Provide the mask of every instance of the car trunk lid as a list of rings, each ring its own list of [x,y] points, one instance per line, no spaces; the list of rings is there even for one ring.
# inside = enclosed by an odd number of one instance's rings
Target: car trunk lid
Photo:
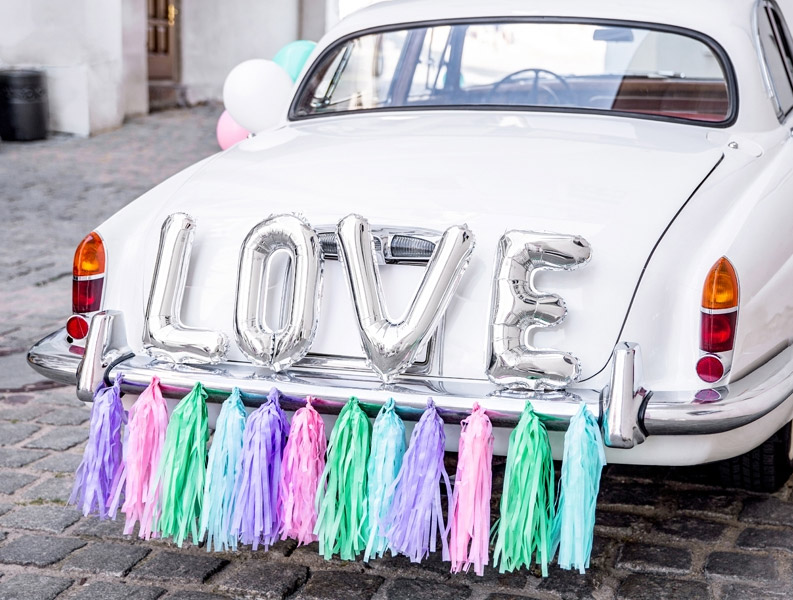
[[[170,213],[184,211],[197,218],[197,230],[182,316],[187,325],[224,330],[233,340],[233,318],[239,249],[249,229],[272,214],[299,213],[318,229],[328,231],[348,213],[364,215],[374,228],[419,228],[441,232],[450,225],[466,223],[478,238],[470,265],[447,313],[442,339],[443,357],[433,368],[445,376],[480,379],[485,377],[492,280],[497,242],[510,228],[584,236],[592,246],[592,262],[576,272],[539,272],[534,282],[539,289],[561,295],[570,311],[564,324],[534,333],[534,346],[569,351],[581,359],[583,379],[596,374],[607,362],[616,343],[638,281],[651,252],[666,228],[722,156],[722,150],[706,138],[707,128],[617,117],[479,112],[403,113],[324,118],[297,123],[246,141],[212,161],[165,204],[149,231],[146,253],[149,286],[160,223]],[[319,329],[311,353],[324,356],[363,357],[350,296],[339,261],[326,260]],[[389,309],[395,322],[409,303],[424,272],[422,266],[384,265],[380,268]],[[231,359],[246,360],[232,342]]]

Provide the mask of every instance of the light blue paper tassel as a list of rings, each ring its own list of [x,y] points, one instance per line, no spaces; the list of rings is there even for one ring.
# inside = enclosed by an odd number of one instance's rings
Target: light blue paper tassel
[[[559,501],[554,529],[554,550],[559,549],[558,563],[561,568],[566,569],[576,568],[582,575],[589,566],[593,541],[596,505],[602,468],[606,464],[605,451],[599,426],[596,419],[583,403],[571,421],[565,435]]]
[[[389,399],[385,405],[381,408],[373,426],[372,441],[368,466],[368,509],[370,532],[363,560],[367,563],[370,558],[383,557],[389,542],[385,536],[385,520],[392,502],[395,489],[392,485],[398,474],[406,448],[405,429],[404,423],[396,413],[394,399]]]
[[[212,548],[214,541],[214,551],[237,550],[237,537],[231,534],[231,516],[233,511],[235,482],[239,459],[243,446],[243,435],[247,414],[240,395],[240,390],[235,387],[230,395],[223,403],[216,423],[216,427],[209,455],[201,519],[201,539],[206,535],[206,546],[208,553]]]

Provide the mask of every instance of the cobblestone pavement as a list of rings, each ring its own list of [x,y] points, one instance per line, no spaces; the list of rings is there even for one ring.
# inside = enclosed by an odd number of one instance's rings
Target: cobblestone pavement
[[[599,600],[678,599],[745,600],[793,597],[793,483],[772,495],[751,494],[712,486],[708,469],[681,469],[608,467],[602,485],[592,565],[586,576],[551,568],[550,578],[542,579],[535,570],[502,575],[488,569],[484,577],[450,575],[437,555],[418,567],[401,558],[387,558],[364,564],[321,560],[315,549],[282,542],[270,551],[209,554],[199,547],[175,548],[166,542],[142,542],[122,535],[120,523],[87,518],[65,505],[88,432],[89,413],[67,388],[30,392],[41,385],[40,379],[24,365],[24,352],[34,340],[61,325],[69,310],[71,254],[78,241],[106,217],[169,174],[215,151],[213,128],[220,108],[208,106],[138,118],[117,131],[87,140],[60,137],[38,144],[0,144],[0,219],[5,243],[0,250],[0,308],[4,317],[0,329],[0,600],[86,600],[145,599],[218,600],[224,598],[360,599],[503,600],[529,598],[549,600],[591,598]],[[503,459],[494,468],[495,491],[500,490]]]
[[[75,399],[71,388],[0,395],[0,600],[74,599],[87,600],[143,599],[219,600],[223,598],[383,600],[512,600],[523,599],[670,600],[691,599],[740,600],[793,598],[793,488],[790,483],[774,495],[752,494],[710,486],[708,469],[674,469],[607,466],[601,492],[592,565],[586,576],[552,567],[549,578],[543,580],[535,570],[501,575],[489,568],[482,579],[470,574],[452,576],[437,555],[418,567],[401,558],[380,559],[367,564],[321,559],[315,546],[296,548],[294,542],[281,542],[268,552],[208,553],[202,548],[177,548],[166,542],[144,542],[122,535],[121,523],[82,517],[74,508],[65,506],[88,431],[89,411]],[[494,471],[494,492],[500,489],[504,459],[497,459]],[[455,457],[448,455],[450,471]]]

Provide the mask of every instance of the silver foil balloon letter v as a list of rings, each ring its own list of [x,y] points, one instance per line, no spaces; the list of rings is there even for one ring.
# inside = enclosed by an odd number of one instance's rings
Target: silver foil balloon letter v
[[[445,231],[429,262],[423,279],[403,320],[397,323],[391,322],[384,300],[378,267],[373,256],[373,240],[367,220],[360,216],[352,214],[339,221],[337,229],[339,252],[354,304],[363,348],[370,365],[385,382],[390,382],[414,361],[418,352],[434,333],[461,279],[474,247],[474,236],[466,226],[454,226]]]

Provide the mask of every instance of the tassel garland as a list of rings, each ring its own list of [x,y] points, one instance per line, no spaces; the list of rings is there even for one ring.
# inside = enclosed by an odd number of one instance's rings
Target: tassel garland
[[[577,413],[571,420],[565,436],[561,477],[561,488],[554,530],[554,548],[552,554],[559,548],[558,565],[564,569],[576,568],[582,575],[589,566],[594,532],[596,503],[599,489],[601,472],[606,462],[605,451],[599,426],[596,419],[582,402]]]
[[[237,537],[231,534],[231,516],[234,505],[234,491],[239,460],[243,446],[243,435],[247,414],[242,401],[240,390],[235,387],[230,396],[222,403],[209,453],[206,479],[204,488],[201,521],[200,539],[206,538],[207,551],[211,551],[214,542],[215,551],[237,550]]]
[[[326,462],[318,490],[316,502],[318,515],[314,532],[318,537],[320,553],[327,559],[338,553],[343,560],[353,560],[365,549],[369,532],[368,528],[366,495],[367,487],[367,462],[370,447],[371,423],[359,404],[358,399],[353,397],[344,406],[331,433]]]
[[[551,550],[554,514],[554,472],[550,445],[546,429],[533,410],[531,404],[527,402],[518,424],[510,435],[499,521],[494,527],[497,533],[493,564],[498,564],[500,572],[510,571],[531,565],[533,558],[541,565],[543,578],[548,576],[548,564],[552,557]]]
[[[385,536],[385,521],[392,503],[395,490],[393,484],[399,472],[406,448],[405,431],[404,423],[396,413],[394,399],[389,399],[381,409],[373,425],[371,449],[367,468],[368,484],[368,514],[370,531],[363,559],[366,563],[372,558],[383,557],[389,542]]]
[[[126,420],[122,403],[120,388],[122,377],[120,373],[111,387],[99,386],[94,395],[90,422],[89,439],[84,451],[83,458],[75,474],[75,481],[68,503],[75,505],[83,512],[84,516],[96,512],[101,520],[108,516],[108,504],[112,502],[112,491],[114,479],[120,477],[122,470],[122,425]]]
[[[492,425],[483,408],[475,401],[471,415],[462,421],[461,428],[457,468],[453,496],[450,507],[450,535],[449,550],[453,573],[469,569],[472,564],[477,575],[482,576],[488,562],[490,523],[490,503],[492,483],[492,469],[493,441]]]
[[[289,437],[284,452],[280,485],[281,513],[281,539],[295,538],[300,546],[317,540],[314,530],[317,517],[315,502],[320,479],[325,467],[326,440],[324,422],[312,405],[312,397],[306,397],[306,406],[297,410],[293,418]]]
[[[203,494],[209,433],[206,402],[207,394],[200,382],[183,398],[175,408],[168,424],[157,479],[160,489],[159,514],[155,516],[154,530],[163,537],[171,537],[180,548],[188,534],[192,534],[193,544],[199,544],[199,524]]]
[[[457,467],[453,490],[444,465],[445,425],[431,397],[406,445],[405,427],[391,398],[381,407],[373,426],[356,397],[348,399],[327,442],[324,423],[310,396],[295,414],[291,427],[280,404],[286,396],[273,387],[266,402],[248,416],[238,387],[222,404],[210,450],[206,393],[200,382],[179,402],[170,418],[156,376],[131,407],[128,423],[121,399],[121,373],[110,387],[100,384],[94,395],[88,440],[69,501],[85,514],[115,518],[118,509],[126,515],[124,534],[131,535],[137,522],[141,539],[169,537],[180,547],[190,535],[195,545],[206,537],[207,551],[236,551],[239,542],[267,549],[279,539],[295,539],[301,546],[317,541],[324,559],[354,560],[363,552],[363,561],[383,557],[388,549],[417,563],[439,548],[455,574],[472,568],[480,577],[489,563],[489,542],[494,542],[493,564],[502,573],[538,564],[544,578],[555,555],[561,568],[587,572],[592,551],[596,508],[602,470],[606,463],[604,444],[596,418],[583,402],[570,422],[564,438],[563,462],[556,505],[553,461],[547,429],[528,401],[509,440],[499,518],[490,529],[492,483],[493,425],[478,402],[461,424]],[[448,502],[448,521],[444,520],[443,485]]]
[[[280,405],[281,393],[273,387],[266,402],[248,417],[244,433],[243,444],[235,485],[235,500],[232,520],[231,533],[243,543],[252,545],[252,550],[257,550],[260,544],[267,550],[278,538],[281,527],[279,503],[279,487],[283,452],[289,432],[289,424]]]
[[[130,410],[127,431],[125,458],[126,472],[125,497],[121,510],[126,516],[124,535],[131,535],[136,522],[140,521],[139,534],[140,539],[150,539],[159,497],[159,488],[156,475],[165,439],[168,422],[167,405],[162,396],[158,377],[153,377],[149,386],[143,391]]]
[[[438,532],[440,532],[443,560],[449,560],[448,541],[448,532],[444,523],[441,501],[440,484],[441,478],[445,482],[448,499],[452,497],[450,482],[443,463],[445,446],[445,435],[442,418],[438,415],[434,402],[429,398],[427,407],[412,433],[410,444],[397,477],[392,485],[394,489],[394,497],[388,516],[387,536],[391,551],[407,555],[412,562],[419,562],[437,547]]]

